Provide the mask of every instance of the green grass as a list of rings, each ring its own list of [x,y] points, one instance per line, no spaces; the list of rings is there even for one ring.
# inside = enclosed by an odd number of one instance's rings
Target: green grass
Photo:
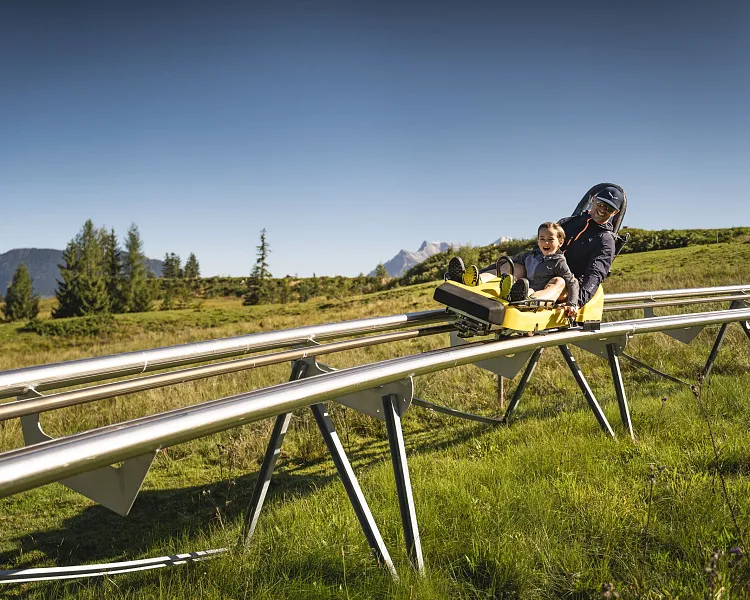
[[[0,587],[0,598],[145,598],[602,598],[607,584],[622,598],[742,598],[750,596],[749,559],[736,559],[730,549],[745,546],[750,534],[750,341],[734,324],[699,402],[691,390],[622,365],[638,442],[630,442],[622,429],[606,362],[578,349],[573,350],[619,439],[605,438],[556,350],[546,350],[510,427],[487,427],[412,408],[404,417],[409,463],[426,565],[424,578],[408,566],[384,427],[368,417],[333,405],[333,418],[402,580],[395,582],[374,561],[308,410],[299,412],[292,422],[264,510],[250,547],[240,551],[235,544],[272,422],[266,421],[160,451],[129,517],[120,517],[56,484],[0,500],[0,569],[113,561],[231,545],[230,555],[199,564],[91,580]],[[239,300],[209,300],[199,309],[116,316],[117,328],[105,338],[53,338],[17,331],[19,325],[0,324],[3,369],[303,325],[434,308],[431,283],[342,300],[319,299],[303,304],[242,307]],[[748,283],[750,244],[731,243],[620,256],[605,287],[607,292]],[[279,365],[43,414],[43,427],[58,436],[278,383],[288,378],[289,366]],[[487,415],[498,415],[494,376],[471,365],[416,378],[418,397]],[[634,338],[627,351],[683,379],[693,381],[707,356],[717,329],[709,327],[688,347],[662,334]],[[326,356],[321,362],[342,368],[445,346],[445,335]],[[0,451],[22,446],[19,422],[0,423]],[[717,461],[706,424],[710,422],[718,448]]]

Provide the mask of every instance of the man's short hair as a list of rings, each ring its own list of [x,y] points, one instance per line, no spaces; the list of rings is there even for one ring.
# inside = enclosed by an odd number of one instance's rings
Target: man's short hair
[[[559,223],[555,222],[543,222],[538,228],[537,235],[543,229],[548,229],[554,232],[557,237],[561,243],[565,241],[565,233],[562,227]]]

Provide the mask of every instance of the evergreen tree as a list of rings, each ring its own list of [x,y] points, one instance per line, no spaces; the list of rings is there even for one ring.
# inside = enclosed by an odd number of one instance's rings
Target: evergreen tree
[[[200,276],[200,270],[199,263],[194,253],[191,253],[188,259],[185,264],[184,271],[184,277],[187,279],[198,279]]]
[[[110,305],[109,298],[106,287],[104,264],[104,255],[101,237],[90,219],[85,222],[79,236],[79,267],[80,271],[79,286],[79,298],[81,309],[81,314],[96,314],[109,311]]]
[[[183,271],[181,265],[181,258],[174,253],[166,253],[162,270],[162,278],[167,279],[175,279],[183,277]]]
[[[378,280],[382,281],[388,279],[389,277],[387,270],[383,264],[379,263],[376,268],[374,275]]]
[[[105,280],[104,257],[101,237],[89,218],[84,224],[80,232],[67,246],[63,254],[65,265],[58,265],[63,280],[58,282],[56,293],[59,307],[53,310],[53,317],[67,317],[101,313],[109,310],[110,303]]]
[[[3,307],[3,311],[7,319],[11,321],[23,319],[32,319],[37,316],[39,309],[39,296],[33,294],[32,281],[28,269],[22,261],[14,274],[5,296],[5,304]]]
[[[272,276],[268,270],[267,257],[271,250],[266,240],[266,229],[262,228],[260,238],[260,245],[256,247],[257,253],[257,259],[252,271],[248,280],[248,289],[243,301],[244,305],[252,305],[264,303],[268,303],[272,297],[272,291],[268,284],[269,280]]]
[[[110,310],[115,313],[119,313],[124,311],[124,305],[125,301],[123,292],[122,269],[122,253],[113,228],[108,232],[103,228],[100,233],[101,240],[104,256],[104,271],[105,285],[109,297],[110,305]]]
[[[76,238],[73,238],[67,245],[62,255],[63,263],[58,265],[59,270],[62,280],[57,280],[58,285],[55,292],[58,304],[52,311],[53,318],[62,318],[75,316],[79,314],[78,289],[79,270],[78,265],[78,248]]]
[[[129,312],[143,312],[151,310],[153,298],[153,278],[150,273],[147,265],[146,258],[142,250],[142,243],[137,226],[133,223],[128,230],[123,257],[123,275],[124,311]]]

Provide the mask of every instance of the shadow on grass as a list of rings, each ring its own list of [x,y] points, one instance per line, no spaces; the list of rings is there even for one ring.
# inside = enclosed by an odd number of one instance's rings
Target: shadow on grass
[[[32,568],[51,561],[58,566],[116,561],[153,553],[152,548],[170,547],[170,540],[178,539],[176,553],[206,549],[192,547],[189,540],[201,537],[207,529],[239,526],[249,503],[257,476],[257,472],[206,484],[176,489],[164,489],[140,492],[129,516],[122,517],[99,505],[87,507],[54,529],[33,531],[11,540],[18,549],[0,553],[0,565],[11,565],[15,568]],[[339,479],[328,454],[314,460],[283,460],[278,463],[265,503],[281,502],[287,497],[301,497]],[[488,428],[472,424],[453,428],[422,428],[406,433],[407,453],[412,454],[434,452],[463,442]],[[356,472],[390,459],[387,441],[374,439],[360,442],[347,453]],[[367,499],[368,489],[362,489]],[[171,549],[161,551],[167,555]],[[393,502],[398,502],[394,493]],[[0,589],[1,598],[5,590]]]

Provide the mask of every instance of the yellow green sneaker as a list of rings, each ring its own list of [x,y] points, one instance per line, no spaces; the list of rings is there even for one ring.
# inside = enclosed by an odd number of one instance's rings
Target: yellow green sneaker
[[[500,298],[504,300],[508,300],[509,298],[510,292],[515,282],[513,275],[505,273],[501,273],[499,276],[500,280],[501,280],[499,286]]]
[[[477,286],[479,283],[479,271],[477,265],[471,265],[464,271],[462,279],[462,283],[467,286]]]

